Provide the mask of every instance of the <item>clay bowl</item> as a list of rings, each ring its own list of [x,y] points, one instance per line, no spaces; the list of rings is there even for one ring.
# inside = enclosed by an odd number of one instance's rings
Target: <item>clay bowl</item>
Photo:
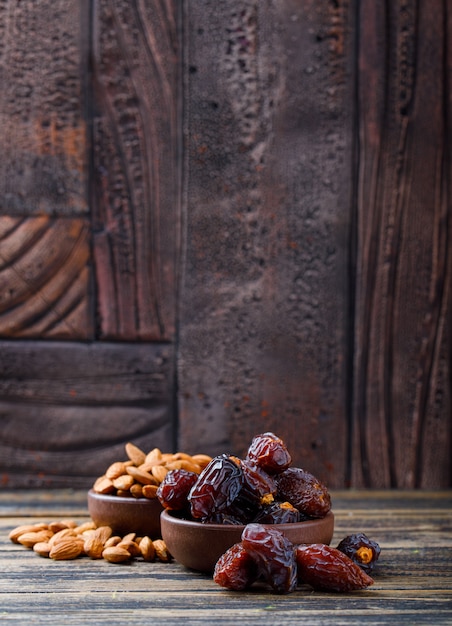
[[[91,517],[97,526],[106,525],[112,527],[114,534],[124,535],[130,532],[135,532],[141,536],[146,535],[153,539],[161,537],[160,522],[160,515],[163,509],[158,499],[137,498],[98,494],[91,489],[88,493],[88,509]]]
[[[175,513],[165,509],[161,515],[161,527],[162,537],[170,553],[176,561],[188,568],[207,573],[212,573],[218,559],[229,547],[240,541],[244,526],[238,525],[204,524],[199,522],[181,519]],[[334,514],[330,511],[325,518],[295,523],[274,525],[294,544],[311,543],[322,543],[329,544],[332,538],[334,529]]]

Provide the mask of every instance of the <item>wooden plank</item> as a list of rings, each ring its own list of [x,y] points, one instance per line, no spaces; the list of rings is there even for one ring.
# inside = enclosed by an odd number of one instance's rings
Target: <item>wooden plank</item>
[[[371,1],[360,4],[358,60],[360,69],[358,98],[359,140],[358,154],[357,229],[354,407],[353,483],[357,485],[414,487],[450,485],[451,467],[450,327],[451,223],[450,217],[451,171],[447,156],[451,137],[447,120],[451,114],[448,47],[446,42],[452,35],[451,23],[444,20],[445,3],[438,1],[427,3],[404,0],[387,7]]]
[[[68,485],[82,487],[91,485],[94,478],[102,474],[111,462],[125,458],[124,445],[129,439],[147,451],[157,446],[166,451],[172,450],[173,408],[173,370],[174,348],[168,344],[72,344],[69,350],[66,343],[24,342],[17,344],[6,342],[0,344],[2,359],[0,366],[0,473],[3,486],[8,488]]]
[[[306,587],[300,587],[295,593],[280,596],[260,587],[246,592],[229,592],[221,589],[208,576],[184,569],[179,564],[145,563],[137,560],[130,566],[114,565],[101,561],[82,558],[69,562],[54,562],[39,557],[23,547],[12,544],[7,537],[8,531],[21,522],[30,522],[30,509],[21,507],[20,499],[16,510],[10,508],[5,516],[1,512],[10,495],[0,492],[0,567],[3,574],[0,580],[0,607],[4,621],[35,624],[61,624],[62,616],[69,626],[86,622],[112,625],[163,622],[169,626],[176,626],[183,621],[195,626],[211,623],[228,624],[235,621],[253,626],[270,621],[277,626],[320,623],[327,625],[372,624],[450,624],[452,619],[452,571],[450,567],[452,497],[452,492],[366,491],[332,491],[336,520],[333,546],[346,534],[363,529],[381,544],[382,551],[374,576],[375,584],[365,591],[343,594],[313,592]],[[54,492],[40,491],[28,497],[28,502],[39,514],[35,521],[49,521],[71,516],[80,522],[88,518],[80,506],[80,493],[74,493],[72,512],[68,506],[71,492]],[[404,528],[404,541],[398,542]]]
[[[347,415],[348,249],[349,199],[351,191],[352,98],[351,83],[344,78],[351,72],[350,10],[342,3],[283,2],[277,3],[204,1],[186,4],[185,31],[188,70],[186,99],[187,151],[187,260],[181,297],[180,348],[180,446],[190,448],[194,441],[213,454],[230,450],[241,456],[255,433],[273,430],[291,444],[295,463],[307,467],[333,487],[346,484],[348,435]]]
[[[178,3],[173,1],[149,3],[101,0],[95,3],[94,46],[93,193],[94,256],[96,271],[100,338],[118,340],[172,340],[175,335],[176,297],[179,270],[181,173],[182,163],[180,154],[181,128],[180,105],[180,53],[178,37]]]
[[[91,339],[94,332],[94,320],[91,295],[90,244],[90,229],[87,220],[76,218],[52,218],[44,215],[37,217],[22,217],[0,216],[0,336],[14,338]]]
[[[0,138],[0,205],[2,214],[17,215],[47,214],[54,215],[84,215],[88,212],[87,195],[87,178],[88,156],[86,108],[84,85],[88,61],[86,39],[89,2],[73,0],[41,0],[38,11],[33,0],[24,0],[20,2],[2,2],[0,6],[0,67],[2,87],[0,93],[0,126],[2,130]]]

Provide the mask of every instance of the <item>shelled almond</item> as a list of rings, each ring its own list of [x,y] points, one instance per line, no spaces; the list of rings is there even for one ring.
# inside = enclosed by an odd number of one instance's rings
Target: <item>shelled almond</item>
[[[133,443],[129,442],[124,446],[127,459],[115,461],[108,467],[103,475],[97,478],[93,486],[93,491],[100,494],[114,495],[138,498],[144,497],[150,499],[156,498],[157,488],[170,470],[179,469],[200,473],[212,459],[209,455],[201,454],[190,455],[184,452],[170,453],[164,453],[157,447],[146,453]]]
[[[70,560],[84,556],[94,559],[103,559],[112,563],[122,563],[137,558],[147,562],[157,561],[166,562],[172,560],[162,539],[152,540],[149,536],[137,537],[135,533],[129,533],[121,537],[113,534],[112,529],[108,526],[102,526],[96,527],[93,521],[88,521],[79,525],[72,520],[61,520],[56,522],[22,525],[15,528],[9,533],[9,538],[12,542],[33,550],[37,555],[55,560]]]

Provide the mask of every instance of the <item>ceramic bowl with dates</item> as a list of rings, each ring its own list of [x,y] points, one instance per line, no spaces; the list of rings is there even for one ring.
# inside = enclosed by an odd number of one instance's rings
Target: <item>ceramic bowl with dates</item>
[[[306,470],[292,466],[292,458],[283,440],[273,433],[268,432],[254,436],[244,459],[226,453],[214,457],[199,475],[182,469],[168,472],[157,491],[157,496],[164,510],[160,516],[162,537],[169,551],[175,560],[190,569],[211,573],[220,557],[232,546],[240,542],[245,528],[251,524],[279,529],[294,545],[319,543],[328,545],[332,539],[334,528],[334,517],[331,507],[331,498],[326,486]]]

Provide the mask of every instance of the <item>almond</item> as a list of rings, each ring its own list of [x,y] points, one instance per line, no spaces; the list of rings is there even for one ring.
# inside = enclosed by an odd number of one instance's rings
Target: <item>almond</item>
[[[28,532],[35,532],[48,529],[48,524],[42,523],[35,524],[30,524],[22,525],[18,526],[11,530],[8,536],[10,540],[14,543],[19,543],[18,539],[22,535]]]
[[[142,493],[143,497],[150,499],[153,499],[157,497],[158,486],[156,485],[143,485],[142,489]]]
[[[124,562],[130,560],[131,555],[129,551],[116,545],[111,547],[105,548],[102,554],[102,557],[109,562],[114,563],[119,563]]]
[[[77,523],[73,520],[62,520],[58,521],[52,522],[48,525],[49,530],[50,530],[54,533],[59,532],[59,531],[64,529],[69,528],[75,529],[77,527]]]
[[[169,470],[182,469],[199,474],[201,471],[201,467],[193,462],[185,459],[179,459],[181,460],[176,460],[166,464],[165,467]]]
[[[45,557],[49,557],[50,552],[51,548],[50,544],[47,542],[39,542],[33,545],[33,551],[37,553],[40,556]]]
[[[98,478],[95,482],[93,486],[93,492],[101,494],[109,494],[114,492],[114,486],[112,481],[104,475]]]
[[[70,528],[65,528],[50,536],[49,541],[50,545],[52,546],[61,541],[70,538],[76,539],[77,535],[74,529]]]
[[[157,465],[152,468],[152,475],[155,477],[159,484],[162,482],[168,472],[168,471],[164,466],[160,465]]]
[[[145,561],[150,562],[154,561],[156,552],[154,545],[151,539],[147,535],[140,540],[139,544],[139,548],[142,556]]]
[[[155,448],[152,450],[146,455],[144,463],[149,466],[151,466],[160,462],[161,462],[162,454],[161,450],[159,448]]]
[[[130,442],[128,442],[125,447],[125,450],[128,457],[136,466],[138,466],[144,463],[146,458],[146,454],[139,448],[135,445]]]
[[[114,486],[117,490],[128,491],[129,491],[131,487],[134,483],[134,478],[128,474],[125,474],[118,477],[112,481]]]
[[[139,546],[134,540],[128,539],[124,539],[115,546],[118,548],[122,548],[128,551],[132,557],[141,555],[141,552]]]
[[[51,547],[49,555],[50,558],[56,560],[68,560],[76,558],[82,554],[83,548],[83,542],[76,540],[72,538],[63,539]]]
[[[115,462],[109,466],[105,473],[105,476],[111,480],[113,480],[126,473],[126,464],[123,462],[118,462],[120,461],[116,462]]]
[[[114,546],[121,542],[122,538],[119,536],[111,536],[105,543],[105,548]]]
[[[32,548],[36,543],[41,542],[45,542],[49,540],[52,535],[52,533],[48,530],[43,529],[43,530],[27,532],[20,535],[17,542],[25,547]]]
[[[212,457],[208,455],[202,454],[196,454],[191,457],[191,460],[198,465],[203,469],[209,464],[212,459]]]
[[[153,543],[158,560],[162,562],[169,562],[170,560],[170,555],[167,549],[165,542],[161,539],[158,539],[153,541]]]
[[[137,482],[132,485],[130,489],[130,494],[135,498],[139,498],[143,497],[142,494],[142,485]]]
[[[127,468],[127,473],[136,481],[143,485],[150,484],[156,484],[156,480],[154,476],[147,471],[144,470],[137,467],[132,466]]]

